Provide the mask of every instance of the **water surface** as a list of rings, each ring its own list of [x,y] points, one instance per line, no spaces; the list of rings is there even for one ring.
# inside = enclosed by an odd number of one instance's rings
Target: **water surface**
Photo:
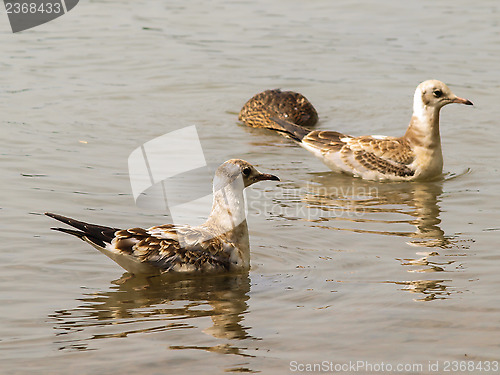
[[[290,361],[302,363],[363,361],[395,363],[465,360],[483,361],[500,359],[498,251],[500,180],[498,166],[500,54],[499,4],[489,0],[473,5],[466,1],[371,4],[344,1],[286,2],[127,2],[110,0],[82,2],[61,19],[19,34],[11,34],[5,13],[0,28],[0,107],[2,184],[0,210],[2,238],[0,256],[2,298],[0,332],[2,374],[135,374],[251,372],[290,373]],[[167,213],[135,206],[126,169],[129,154],[143,143],[170,131],[196,124],[210,172],[225,160],[238,156],[283,179],[280,183],[268,182],[255,185],[248,192],[253,267],[248,274],[157,280],[127,279],[120,268],[85,243],[48,229],[55,224],[41,214],[50,211],[113,227],[148,226],[170,221]],[[237,125],[237,113],[247,98],[264,89],[280,87],[300,91],[313,102],[320,116],[319,128],[337,130],[350,134],[403,134],[410,117],[413,92],[418,83],[431,77],[447,82],[456,94],[474,101],[475,107],[451,105],[442,110],[441,125],[445,163],[444,179],[425,183],[375,183],[333,174],[306,151],[274,133]],[[191,176],[185,186],[190,195],[206,192],[206,176]]]

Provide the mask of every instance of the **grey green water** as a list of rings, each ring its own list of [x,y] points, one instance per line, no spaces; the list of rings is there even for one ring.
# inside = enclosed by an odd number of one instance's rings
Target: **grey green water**
[[[474,361],[474,369],[463,373],[493,373],[478,370],[476,365],[500,359],[499,192],[500,4],[496,1],[357,2],[344,1],[162,2],[108,0],[80,2],[70,13],[50,23],[19,34],[12,34],[3,9],[0,15],[0,153],[1,187],[0,212],[0,374],[147,374],[253,372],[278,374],[299,373],[298,364],[366,362],[423,365],[401,373],[434,373],[428,364],[438,363],[442,374],[447,361]],[[123,271],[85,243],[48,229],[55,224],[41,213],[51,211],[92,222],[118,227],[147,226],[169,221],[164,212],[136,207],[128,178],[127,159],[133,149],[154,138],[188,125],[196,125],[210,170],[231,157],[247,159],[263,171],[279,175],[283,182],[257,184],[248,192],[252,266],[250,274],[161,280],[150,285],[138,278],[118,283]],[[427,183],[373,183],[334,174],[307,152],[276,134],[237,125],[237,113],[247,99],[263,89],[280,87],[301,92],[313,102],[321,117],[318,127],[353,134],[403,134],[410,117],[413,92],[419,82],[432,78],[443,80],[458,95],[474,101],[474,108],[450,104],[442,111],[441,124],[446,174],[444,180]],[[206,189],[206,177],[193,177],[184,185],[190,194]]]

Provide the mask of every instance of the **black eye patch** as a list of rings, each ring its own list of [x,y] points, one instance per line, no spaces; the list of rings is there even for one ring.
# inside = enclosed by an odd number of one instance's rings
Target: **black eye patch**
[[[242,170],[242,174],[246,177],[248,177],[249,176],[251,172],[251,168],[247,167]]]
[[[433,93],[433,95],[437,98],[441,97],[443,94],[441,90],[434,90]]]

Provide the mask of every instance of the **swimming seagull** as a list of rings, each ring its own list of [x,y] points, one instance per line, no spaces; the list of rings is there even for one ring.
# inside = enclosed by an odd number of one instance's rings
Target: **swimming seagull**
[[[90,224],[52,213],[45,214],[77,229],[55,228],[51,229],[77,236],[113,260],[130,273],[151,275],[169,272],[214,272],[250,269],[250,251],[243,190],[254,183],[265,180],[280,181],[277,176],[261,173],[248,162],[238,159],[231,159],[222,164],[216,171],[213,183],[213,203],[212,210],[206,222],[196,227],[166,224],[144,229],[140,228],[122,229]]]
[[[346,173],[369,180],[405,180],[428,179],[442,174],[443,162],[439,125],[439,112],[442,107],[451,103],[458,103],[468,105],[474,105],[471,101],[458,97],[442,82],[435,80],[428,80],[419,84],[415,91],[412,118],[405,134],[401,137],[393,137],[376,135],[355,137],[332,131],[312,131],[292,123],[274,117],[275,125],[272,129],[277,130],[289,136],[320,159],[332,170]]]
[[[297,92],[289,91],[282,91],[278,89],[264,91],[255,95],[245,103],[239,113],[239,120],[252,127],[272,128],[274,124],[273,117],[285,120],[304,127],[312,127],[318,122],[318,115],[316,110],[306,97]]]

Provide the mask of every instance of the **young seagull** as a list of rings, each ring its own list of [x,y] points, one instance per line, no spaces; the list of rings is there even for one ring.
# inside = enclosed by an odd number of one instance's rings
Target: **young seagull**
[[[243,190],[254,183],[265,180],[280,180],[274,175],[261,173],[245,160],[231,159],[222,164],[216,171],[213,183],[213,207],[207,221],[202,225],[195,227],[167,224],[152,227],[148,229],[136,228],[122,230],[118,228],[114,228],[86,223],[52,213],[45,214],[77,229],[57,228],[52,229],[77,236],[113,260],[130,273],[150,275],[172,272],[215,272],[250,269],[250,251]]]
[[[245,103],[239,113],[239,120],[251,127],[273,128],[274,124],[272,117],[285,120],[304,127],[312,127],[318,122],[318,115],[314,107],[305,96],[299,93],[291,91],[282,91],[278,89],[264,91],[255,95]]]
[[[458,97],[442,82],[435,80],[427,80],[418,85],[415,92],[412,118],[405,134],[401,137],[394,137],[374,135],[370,136],[353,137],[333,131],[313,131],[277,118],[272,118],[277,125],[273,129],[284,133],[300,143],[302,147],[310,151],[328,166],[332,170],[346,173],[369,180],[406,180],[429,179],[442,174],[443,162],[439,125],[439,112],[442,107],[451,103],[459,103],[467,105],[474,105],[471,101]]]

